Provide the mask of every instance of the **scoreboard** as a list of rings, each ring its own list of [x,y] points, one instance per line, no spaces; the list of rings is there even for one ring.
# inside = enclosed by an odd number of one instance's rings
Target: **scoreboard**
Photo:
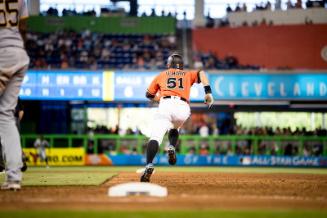
[[[143,72],[119,71],[115,72],[109,71],[81,71],[43,70],[29,70],[24,79],[20,92],[21,99],[30,100],[77,100],[100,101],[147,101],[145,93],[148,86],[152,80],[159,72]],[[191,100],[196,101],[202,101],[204,94],[202,86],[198,84],[191,88]]]
[[[20,91],[20,95],[22,99],[38,100],[103,100],[104,96],[103,89],[104,81],[103,76],[103,72],[77,71],[78,72],[56,71],[36,71],[30,70],[25,77],[23,83],[22,87]]]

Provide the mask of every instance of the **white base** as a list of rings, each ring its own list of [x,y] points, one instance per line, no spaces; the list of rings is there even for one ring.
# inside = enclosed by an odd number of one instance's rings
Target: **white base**
[[[131,183],[126,183],[117,185],[109,188],[108,191],[108,196],[111,197],[117,197],[138,196],[143,196],[162,197],[166,197],[168,194],[167,188],[165,187],[160,186],[156,184],[149,183],[133,182],[129,182]]]

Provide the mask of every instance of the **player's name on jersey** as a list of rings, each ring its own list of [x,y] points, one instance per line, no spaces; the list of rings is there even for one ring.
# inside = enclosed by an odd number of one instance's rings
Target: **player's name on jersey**
[[[169,76],[185,76],[185,73],[187,72],[181,71],[172,71],[168,70],[167,72],[166,70],[166,75]]]

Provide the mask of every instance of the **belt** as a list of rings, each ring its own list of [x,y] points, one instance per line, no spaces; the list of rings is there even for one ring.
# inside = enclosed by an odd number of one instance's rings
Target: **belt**
[[[173,99],[178,99],[186,102],[187,104],[188,102],[185,98],[177,96],[164,96],[163,99],[170,99],[168,98]]]

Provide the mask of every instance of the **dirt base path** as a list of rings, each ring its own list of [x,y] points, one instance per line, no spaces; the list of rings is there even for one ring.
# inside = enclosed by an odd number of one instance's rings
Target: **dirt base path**
[[[139,197],[116,198],[108,198],[107,193],[109,187],[117,184],[139,180],[139,175],[135,173],[121,173],[106,183],[98,187],[94,186],[69,186],[25,187],[19,192],[0,191],[0,209],[63,209],[86,210],[104,210],[117,209],[122,210],[149,209],[153,210],[186,209],[228,209],[232,208],[247,209],[294,209],[298,208],[305,209],[320,209],[327,210],[327,175],[293,174],[277,174],[223,173],[177,173],[159,172],[153,175],[151,182],[168,187],[169,196],[166,198],[157,198],[138,196]]]

